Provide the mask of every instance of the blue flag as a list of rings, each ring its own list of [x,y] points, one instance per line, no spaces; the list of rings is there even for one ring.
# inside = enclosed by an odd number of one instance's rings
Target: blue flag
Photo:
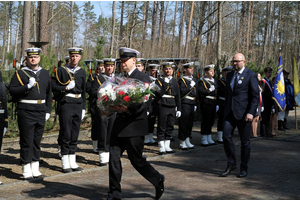
[[[283,73],[282,57],[280,55],[279,62],[276,79],[274,83],[273,96],[273,98],[277,104],[279,108],[279,111],[284,111],[286,107],[286,102],[285,87]]]

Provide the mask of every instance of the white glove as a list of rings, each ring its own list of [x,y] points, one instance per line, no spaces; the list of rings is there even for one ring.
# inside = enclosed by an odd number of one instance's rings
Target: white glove
[[[74,88],[75,86],[75,81],[74,80],[70,81],[70,82],[67,86],[67,90],[70,90]]]
[[[4,127],[3,132],[3,136],[6,134],[7,128],[8,127]]]
[[[219,105],[216,105],[216,111],[217,113],[219,109]]]
[[[274,108],[270,111],[273,113],[275,113],[275,109]]]
[[[264,111],[264,107],[262,107],[261,110],[262,113]]]
[[[194,106],[194,113],[197,109],[197,106]]]
[[[169,78],[165,77],[164,80],[167,84],[168,83],[170,82]]]
[[[147,116],[149,116],[150,112],[148,110],[147,112]]]
[[[50,113],[46,113],[45,117],[45,121],[47,121],[50,117]]]
[[[181,111],[176,111],[176,117],[179,118],[181,117]]]
[[[194,87],[195,86],[195,82],[192,80],[190,84],[191,87]]]
[[[85,110],[83,108],[82,113],[81,119],[82,121],[85,115]]]
[[[32,77],[29,79],[29,83],[27,85],[28,89],[31,89],[36,82],[36,81],[34,77]]]
[[[211,92],[215,90],[215,86],[213,85],[211,85],[209,89],[210,93]]]

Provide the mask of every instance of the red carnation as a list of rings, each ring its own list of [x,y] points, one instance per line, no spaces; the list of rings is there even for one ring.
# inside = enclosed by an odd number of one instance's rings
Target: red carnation
[[[126,93],[123,91],[118,91],[118,93],[116,94],[120,95],[124,95]]]
[[[125,96],[123,99],[124,101],[129,102],[130,101],[130,97],[129,96]]]
[[[128,82],[127,81],[128,80],[123,81],[120,85],[124,85]]]
[[[145,97],[144,95],[144,100],[147,101],[148,101],[149,97],[146,95]]]
[[[102,98],[103,101],[108,101],[108,99],[107,95],[103,95]]]
[[[146,82],[144,84],[146,88],[148,88],[150,84]]]

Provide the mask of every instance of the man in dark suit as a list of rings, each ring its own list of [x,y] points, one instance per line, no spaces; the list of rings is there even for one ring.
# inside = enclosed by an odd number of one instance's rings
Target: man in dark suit
[[[118,106],[110,106],[111,109],[118,111],[111,134],[110,147],[109,172],[109,190],[107,199],[111,200],[122,199],[121,185],[120,185],[122,173],[122,168],[120,158],[123,152],[126,150],[129,159],[134,168],[151,183],[155,186],[156,192],[155,198],[159,199],[162,195],[164,191],[164,176],[154,169],[146,159],[142,156],[144,144],[144,136],[148,134],[147,103],[143,103],[139,105],[130,107],[122,105]],[[123,70],[129,78],[137,79],[149,84],[150,82],[150,77],[146,74],[139,71],[136,67],[136,58],[139,54],[139,52],[133,49],[122,47],[119,50],[121,63]]]
[[[255,115],[259,100],[258,82],[257,75],[253,72],[245,67],[245,63],[246,63],[244,55],[239,53],[234,56],[232,60],[232,64],[234,71],[228,73],[226,81],[225,101],[224,122],[223,133],[224,149],[226,154],[227,160],[227,167],[224,172],[220,174],[221,177],[225,177],[232,171],[236,169],[236,160],[235,149],[234,144],[232,139],[234,131],[236,127],[238,128],[241,145],[241,158],[240,171],[237,177],[241,178],[247,176],[248,163],[250,158],[250,141],[251,125],[253,118]]]

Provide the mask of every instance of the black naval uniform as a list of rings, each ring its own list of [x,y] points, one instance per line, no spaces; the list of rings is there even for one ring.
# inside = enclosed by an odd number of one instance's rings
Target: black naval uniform
[[[129,112],[127,113],[123,112],[117,113],[116,119],[111,133],[110,148],[109,173],[109,191],[108,196],[109,198],[120,199],[122,198],[121,186],[122,168],[120,158],[123,152],[126,150],[130,161],[134,168],[146,179],[156,187],[158,187],[162,175],[151,166],[142,155],[144,146],[144,136],[148,134],[147,108],[148,106],[146,102],[137,106],[132,107],[128,107]],[[148,75],[139,71],[136,67],[129,78],[134,78],[140,80],[144,82],[150,83],[150,79]]]
[[[46,113],[51,113],[52,97],[52,93],[50,77],[48,72],[40,67],[35,71],[27,67],[23,67],[22,70],[18,70],[13,76],[10,83],[10,93],[13,98],[18,100],[17,104],[17,108],[18,124],[20,132],[20,148],[21,146],[20,155],[21,163],[25,164],[29,163],[33,161],[39,161],[40,155],[40,144],[44,130]],[[35,77],[37,83],[29,90],[27,86],[30,77]]]
[[[94,121],[96,128],[95,128],[97,132],[98,148],[99,151],[102,150],[106,152],[109,152],[110,137],[110,135],[114,121],[116,117],[116,114],[113,114],[107,117],[103,118],[101,116],[101,110],[97,107],[97,103],[96,101],[97,97],[97,93],[100,86],[106,81],[108,77],[106,75],[102,74],[98,74],[95,79],[95,80],[92,85],[91,92],[91,97],[95,99],[95,108],[96,112]]]
[[[96,74],[91,73],[88,78],[87,82],[86,83],[86,91],[89,95],[88,101],[89,101],[88,109],[91,115],[91,139],[94,140],[98,140],[98,134],[97,127],[97,123],[100,123],[96,121],[97,109],[97,103],[96,105],[97,98],[97,94],[96,96],[92,96],[92,91],[91,93],[92,86],[94,81],[96,81]]]
[[[217,132],[221,131],[223,132],[224,113],[225,99],[226,80],[225,78],[224,78],[222,78],[218,80],[217,100],[217,102],[218,106],[219,104],[219,109],[217,113],[218,115]]]
[[[217,94],[217,90],[216,92],[217,87],[217,83],[215,81],[213,82],[204,77],[199,82],[199,97],[201,113],[202,117],[201,130],[201,134],[203,135],[207,135],[212,134],[212,125],[213,127],[215,117],[217,100],[216,101]],[[210,92],[209,88],[210,88],[211,85],[214,85],[215,89],[214,91]]]
[[[60,92],[59,107],[58,112],[60,124],[60,131],[58,139],[58,143],[61,147],[61,154],[64,155],[75,154],[77,147],[77,142],[79,134],[82,114],[82,110],[86,108],[86,72],[78,66],[74,68],[72,68],[67,65],[65,67],[61,67],[57,68],[56,74],[56,78],[52,85],[53,91]],[[75,87],[70,90],[66,90],[66,87],[71,80],[71,79],[75,79]]]
[[[164,82],[164,77],[159,77],[161,78],[157,78],[156,83],[158,85],[161,87],[161,91],[160,98],[158,101],[159,107],[158,121],[157,134],[157,140],[160,141],[169,140],[171,139],[171,135],[174,129],[175,117],[175,113],[176,113],[175,109],[177,106],[177,111],[181,111],[181,102],[180,91],[179,89],[177,80],[173,78],[171,78],[169,83]]]
[[[181,99],[181,107],[182,113],[181,111],[181,116],[178,120],[179,127],[178,136],[179,140],[186,140],[187,137],[191,137],[191,135],[194,119],[194,108],[197,104],[198,101],[197,94],[198,87],[196,79],[192,77],[188,77],[182,76],[178,81],[180,91]],[[196,83],[192,88],[190,84],[192,80]]]
[[[262,97],[264,104],[264,110],[261,115],[262,115],[262,120],[260,124],[260,135],[264,137],[266,136],[270,136],[269,122],[270,122],[271,113],[273,102],[273,98],[272,100],[273,95],[272,88],[272,81],[265,77],[262,81],[262,89],[263,87]]]
[[[158,116],[159,107],[158,106],[157,98],[156,96],[158,95],[155,91],[155,96],[152,95],[150,96],[151,100],[151,102],[149,106],[151,107],[149,107],[148,124],[148,132],[150,133],[154,133],[154,126],[156,121],[156,117]],[[151,80],[151,82],[155,82],[156,80],[157,79],[151,76],[149,76]]]
[[[0,81],[0,153],[1,151],[2,142],[4,129],[6,127],[7,129],[8,125],[8,117],[7,106],[6,89],[4,83]],[[2,78],[1,74],[0,72],[0,77],[2,81]]]

